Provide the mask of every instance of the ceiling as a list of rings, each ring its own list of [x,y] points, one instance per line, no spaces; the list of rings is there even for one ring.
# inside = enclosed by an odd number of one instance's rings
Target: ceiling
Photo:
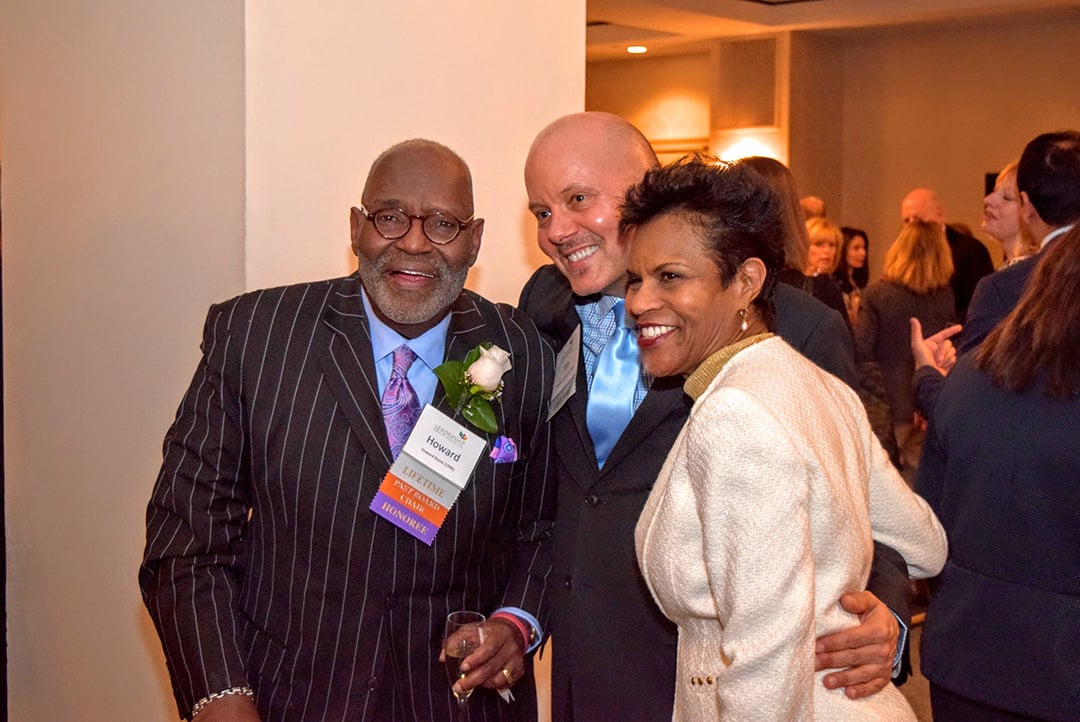
[[[1065,16],[1080,23],[1080,0],[587,0],[587,60],[627,58],[626,47],[632,44],[647,45],[650,54],[685,52],[711,39],[750,36],[794,30],[812,30],[843,33],[861,29],[899,25],[923,24],[999,22],[1006,16]]]

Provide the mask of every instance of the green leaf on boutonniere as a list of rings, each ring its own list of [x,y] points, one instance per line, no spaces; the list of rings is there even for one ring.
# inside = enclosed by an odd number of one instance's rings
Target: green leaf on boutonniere
[[[503,388],[502,376],[511,368],[509,353],[490,343],[485,342],[470,350],[462,361],[451,360],[446,361],[433,369],[443,387],[447,402],[454,410],[455,417],[459,414],[481,431],[493,434],[498,433],[498,423],[492,402],[500,402]]]
[[[449,404],[456,409],[462,402],[462,398],[466,390],[464,380],[464,376],[467,365],[461,361],[449,360],[436,367],[433,371],[442,383]]]
[[[493,407],[489,401],[483,398],[478,397],[474,397],[470,403],[462,409],[462,415],[471,423],[483,431],[490,433],[496,433],[498,429],[497,422]]]
[[[481,354],[480,349],[483,348],[490,348],[492,344],[488,342],[485,342],[476,347],[475,347],[468,352],[462,364],[464,370],[473,364],[477,360],[478,360]]]

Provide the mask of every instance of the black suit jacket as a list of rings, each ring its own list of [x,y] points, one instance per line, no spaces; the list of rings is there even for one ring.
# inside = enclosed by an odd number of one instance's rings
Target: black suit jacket
[[[951,281],[956,307],[957,317],[962,321],[966,315],[975,289],[980,280],[994,271],[993,263],[988,250],[982,243],[973,237],[946,225],[946,237],[951,250],[954,267],[954,273]]]
[[[977,347],[997,324],[1001,322],[1015,307],[1024,291],[1040,256],[1036,254],[988,276],[981,280],[975,289],[958,346],[958,351],[963,354]]]
[[[500,432],[519,442],[521,459],[498,466],[484,455],[430,548],[368,510],[390,462],[366,318],[355,276],[254,292],[212,307],[206,321],[202,359],[164,443],[164,461],[147,512],[147,550],[139,577],[145,600],[161,637],[181,715],[206,694],[243,684],[253,687],[263,720],[451,720],[455,709],[446,674],[438,660],[444,621],[450,610],[473,609],[488,613],[503,605],[526,609],[544,621],[555,489],[548,485],[549,426],[544,422],[553,374],[553,354],[532,323],[509,306],[495,305],[465,291],[452,306],[445,357],[458,359],[485,340],[512,352],[502,405],[496,407]],[[477,691],[471,702],[473,720],[534,719],[534,697],[529,674],[509,706],[488,690]],[[440,387],[433,405],[452,415]]]
[[[996,388],[985,373],[976,369],[970,354],[962,358],[946,379],[929,424],[915,488],[935,510],[949,537],[949,557],[929,606],[921,647],[921,670],[934,683],[970,699],[1039,719],[1080,720],[1080,539],[1080,398],[1056,401],[1045,396],[1042,383],[1020,394]]]
[[[980,280],[975,288],[964,325],[956,345],[959,354],[964,354],[977,348],[993,329],[1015,308],[1029,281],[1040,256],[1036,254],[991,274]],[[913,380],[917,408],[928,418],[933,414],[937,398],[940,393],[944,378],[936,369],[926,366],[916,370]]]
[[[609,720],[652,722],[671,718],[675,684],[676,628],[656,607],[638,569],[634,545],[634,529],[649,492],[693,404],[678,379],[657,379],[609,456],[602,470],[598,468],[585,419],[587,392],[584,364],[579,354],[576,392],[552,419],[555,467],[559,485],[551,593],[554,648],[552,660],[552,711],[555,722]],[[852,340],[841,317],[805,293],[781,284],[777,286],[778,333],[812,360],[854,383]],[[574,307],[575,298],[567,281],[553,265],[536,271],[522,291],[520,305],[557,346],[565,342],[580,322]],[[889,549],[894,567],[882,577],[893,585],[892,593],[879,593],[885,602],[906,608],[907,570],[898,554]]]

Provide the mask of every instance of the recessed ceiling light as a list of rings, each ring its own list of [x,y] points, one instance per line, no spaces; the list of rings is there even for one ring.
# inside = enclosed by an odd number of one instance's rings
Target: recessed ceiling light
[[[647,47],[642,45],[633,45],[627,47],[627,52],[631,54],[643,54],[647,52]]]

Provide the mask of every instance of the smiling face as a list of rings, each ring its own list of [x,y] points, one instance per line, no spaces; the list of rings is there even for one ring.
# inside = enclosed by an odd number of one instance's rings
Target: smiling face
[[[984,200],[984,212],[981,227],[992,236],[1002,242],[1009,242],[1016,238],[1020,231],[1020,207],[1015,172],[998,177],[994,189]]]
[[[724,288],[719,267],[702,236],[702,231],[683,214],[666,213],[640,226],[634,233],[630,257],[626,307],[636,322],[643,366],[654,376],[687,376],[709,356],[743,336],[764,330],[764,326],[754,319],[755,310],[750,307],[748,319],[753,327],[745,332],[741,328],[740,310],[747,308],[760,290],[765,276],[763,263],[755,258],[748,259],[736,272],[728,287]]]
[[[352,247],[359,260],[358,269],[361,282],[379,318],[406,338],[416,337],[439,322],[462,291],[468,271],[475,261],[479,250],[484,220],[477,219],[465,225],[455,239],[444,245],[435,245],[424,235],[421,222],[413,221],[408,232],[397,240],[386,240],[355,206],[350,215]],[[470,175],[463,163],[447,149],[432,143],[419,141],[402,144],[378,159],[369,174],[363,194],[363,205],[369,212],[389,208],[399,208],[411,215],[426,215],[437,211],[461,219],[472,218],[473,208]]]
[[[530,151],[524,171],[530,211],[537,219],[537,244],[569,281],[575,294],[583,296],[599,293],[622,296],[624,292],[629,248],[627,242],[618,233],[619,205],[627,188],[640,180],[645,171],[655,163],[655,158],[643,137],[623,119],[601,113],[585,113],[561,118],[539,134]]]

